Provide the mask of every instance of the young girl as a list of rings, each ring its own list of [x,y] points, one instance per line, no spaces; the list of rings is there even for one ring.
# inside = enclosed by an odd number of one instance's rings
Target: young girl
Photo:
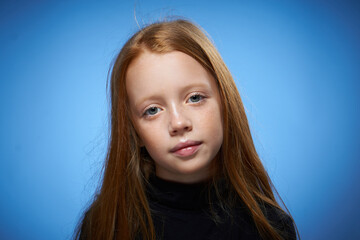
[[[231,75],[216,49],[203,32],[193,24],[183,19],[152,24],[140,30],[129,39],[120,52],[113,66],[110,85],[111,95],[111,137],[105,164],[102,185],[92,204],[87,211],[77,232],[76,238],[85,239],[183,239],[296,239],[295,227],[292,218],[283,211],[275,199],[271,182],[256,152],[241,99]]]

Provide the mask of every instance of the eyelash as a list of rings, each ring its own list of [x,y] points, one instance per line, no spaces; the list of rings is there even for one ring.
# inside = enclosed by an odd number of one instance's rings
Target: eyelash
[[[143,114],[143,116],[147,117],[151,117],[155,115],[160,111],[162,110],[159,108],[160,107],[153,106],[151,106],[145,110]],[[156,113],[152,115],[147,112],[149,111],[154,108],[157,109],[160,109],[160,110],[156,112]]]
[[[154,106],[152,106],[148,107],[144,112],[143,115],[145,118],[149,118],[153,116],[154,116],[162,110],[158,107]],[[188,98],[187,102],[193,97],[199,96],[201,98],[196,102],[190,102],[191,103],[198,104],[196,103],[201,103],[206,97],[203,95],[199,93],[195,93],[193,94]],[[151,109],[155,109],[153,108],[158,109],[158,111],[152,115],[148,113]]]
[[[198,96],[200,97],[200,100],[197,102],[192,102],[194,103],[198,103],[204,100],[205,98],[205,96],[199,93],[195,93],[191,95],[188,100],[189,100],[193,97]]]

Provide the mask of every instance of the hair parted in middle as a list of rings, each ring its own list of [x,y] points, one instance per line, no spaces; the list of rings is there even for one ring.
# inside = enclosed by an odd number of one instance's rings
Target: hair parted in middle
[[[140,30],[128,40],[115,60],[110,78],[111,124],[110,142],[104,169],[103,182],[88,214],[87,225],[93,239],[134,239],[139,233],[145,239],[156,239],[155,232],[145,191],[148,176],[154,172],[154,163],[141,145],[140,141],[132,122],[126,89],[126,77],[128,66],[145,52],[163,54],[175,51],[180,51],[190,56],[200,63],[215,79],[221,99],[223,118],[223,143],[216,159],[213,163],[215,174],[212,181],[216,187],[216,179],[224,179],[228,187],[232,189],[233,195],[240,198],[248,209],[263,239],[281,239],[279,231],[270,224],[262,210],[263,204],[268,204],[276,208],[281,209],[274,196],[271,182],[259,158],[254,145],[244,107],[235,83],[228,69],[214,45],[200,28],[187,20],[172,20],[152,24]]]

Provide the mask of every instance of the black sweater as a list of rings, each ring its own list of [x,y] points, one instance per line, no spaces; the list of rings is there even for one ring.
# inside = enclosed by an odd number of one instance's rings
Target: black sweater
[[[235,240],[244,239],[249,240],[261,239],[254,222],[245,206],[238,200],[235,207],[230,210],[224,210],[214,192],[209,189],[207,183],[189,184],[184,184],[166,181],[155,176],[149,178],[149,186],[147,189],[147,193],[157,236],[157,239],[168,240],[220,240]],[[293,223],[289,216],[281,211],[271,207],[266,207],[264,211],[269,221],[278,229],[282,230],[284,239],[296,239]],[[209,199],[213,203],[209,204]],[[225,191],[220,194],[226,194]]]
[[[221,206],[216,194],[207,183],[188,184],[184,184],[167,181],[159,178],[155,176],[151,176],[146,191],[150,207],[157,238],[159,240],[260,240],[261,238],[255,225],[246,207],[242,204],[240,200],[236,200],[236,205],[230,209]],[[264,213],[271,224],[283,232],[284,239],[295,240],[296,238],[295,230],[291,218],[283,212],[272,207],[264,207]],[[88,218],[87,213],[82,224],[79,239],[91,239],[90,226],[87,222]],[[220,193],[222,196],[228,194],[227,190],[223,188]]]

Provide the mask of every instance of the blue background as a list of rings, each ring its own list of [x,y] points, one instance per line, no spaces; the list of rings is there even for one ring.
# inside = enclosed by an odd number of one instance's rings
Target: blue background
[[[128,37],[138,29],[134,16],[134,11],[140,25],[172,15],[184,16],[200,24],[211,36],[234,77],[245,104],[258,151],[271,177],[293,216],[303,239],[360,239],[360,139],[360,93],[360,3],[355,1],[143,1],[36,1],[1,1],[0,6],[0,173],[0,239],[69,239],[82,212],[95,190],[106,151],[108,132],[108,105],[106,93],[107,74],[111,62]]]

